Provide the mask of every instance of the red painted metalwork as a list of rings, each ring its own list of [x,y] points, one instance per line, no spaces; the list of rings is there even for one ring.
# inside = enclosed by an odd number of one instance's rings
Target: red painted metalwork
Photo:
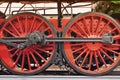
[[[5,19],[0,18],[2,19],[0,19],[0,24],[2,24],[3,23]]]
[[[1,54],[0,52],[2,62],[10,71],[16,74],[36,74],[42,71],[49,66],[52,59],[54,55],[56,48],[54,41],[53,43],[47,43],[43,48],[40,44],[32,45],[22,50],[18,49],[17,48],[3,45],[0,45],[2,49],[0,49]],[[14,15],[12,18],[8,19],[6,23],[2,26],[1,31],[2,36],[0,37],[24,37],[31,33],[35,31],[40,31],[38,32],[43,33],[49,38],[54,38],[55,36],[54,28],[50,22],[41,16],[36,14],[30,13],[22,13],[20,14]]]
[[[81,14],[77,16],[69,22],[65,29],[64,33],[64,37],[67,38],[73,37],[76,38],[99,38],[106,34],[111,33],[113,37],[114,41],[113,44],[108,44],[97,42],[77,43],[79,42],[69,43],[71,42],[64,42],[63,49],[65,54],[65,60],[66,58],[69,64],[70,62],[70,64],[77,72],[89,75],[102,75],[106,73],[111,71],[112,70],[118,65],[119,61],[120,57],[119,59],[120,41],[120,31],[119,26],[115,20],[108,16],[104,14],[98,13],[87,13],[85,14]]]
[[[98,13],[90,13],[80,14],[74,18],[70,20],[69,18],[63,18],[62,21],[62,26],[60,29],[58,26],[58,19],[53,18],[49,19],[49,21],[39,15],[31,13],[23,13],[15,15],[11,18],[7,19],[3,26],[2,27],[0,33],[0,37],[24,37],[31,33],[35,31],[39,31],[40,33],[44,33],[47,37],[48,38],[52,38],[56,37],[56,31],[61,32],[63,32],[63,37],[68,38],[100,38],[104,35],[110,33],[112,34],[114,42],[111,44],[96,42],[88,42],[84,43],[76,42],[64,42],[63,45],[63,53],[64,57],[71,67],[79,73],[85,74],[88,75],[102,75],[107,73],[111,71],[118,65],[120,58],[119,49],[120,51],[120,31],[119,26],[115,20],[108,16],[104,14]],[[15,74],[36,74],[44,70],[50,65],[55,53],[57,48],[55,43],[53,42],[51,43],[47,43],[44,47],[40,45],[33,45],[29,46],[23,50],[18,49],[13,47],[7,46],[3,44],[0,44],[1,49],[0,50],[0,57],[4,66],[10,71]],[[0,19],[0,23],[3,23],[4,19]]]

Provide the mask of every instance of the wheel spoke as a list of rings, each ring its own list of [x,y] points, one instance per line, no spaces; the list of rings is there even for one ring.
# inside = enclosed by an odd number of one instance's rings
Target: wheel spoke
[[[28,53],[27,56],[28,66],[29,70],[33,70],[31,68],[30,57]]]
[[[28,33],[28,16],[26,14],[25,19],[25,33]]]
[[[86,26],[86,21],[84,17],[83,19],[83,23],[89,35],[91,34],[89,29],[87,25]]]
[[[101,21],[102,23],[102,18],[101,16],[98,22],[98,24],[95,31],[96,31],[95,34],[97,34],[99,30],[100,26]]]
[[[100,52],[101,51],[97,51],[98,53],[98,55],[104,64],[107,69],[107,65],[105,61]]]
[[[29,52],[32,57],[34,61],[38,68],[39,64],[37,60],[31,51]]]
[[[10,52],[16,50],[18,48],[12,48],[8,50]]]
[[[120,44],[112,44],[113,48],[115,46],[116,47],[120,47]]]
[[[93,53],[90,53],[89,65],[88,70],[92,69],[91,68],[92,62]]]
[[[33,29],[34,24],[36,19],[36,17],[34,17],[31,25],[29,29],[29,33],[31,33]]]
[[[107,48],[113,50],[113,51],[118,50],[120,49],[120,45],[115,43],[116,44],[106,44],[108,45],[104,44],[103,44],[105,48]]]
[[[88,35],[84,29],[82,28],[81,27],[77,22],[75,23],[77,28],[79,29],[77,30],[84,32],[84,33],[88,38]]]
[[[15,61],[14,65],[16,65],[18,62],[21,56],[22,52],[19,52],[19,53],[16,60]]]
[[[46,51],[47,50],[42,49],[37,47],[36,49],[47,54],[50,54],[51,56],[51,53]]]
[[[46,62],[46,59],[43,57],[36,51],[32,49],[33,52],[39,56],[42,60]]]
[[[116,27],[112,29],[111,32],[113,32],[118,29]]]
[[[120,35],[117,35],[113,36],[113,39],[115,40],[120,39]]]
[[[119,50],[120,48],[120,44],[112,44],[112,47],[111,45],[110,49],[115,50]]]
[[[48,27],[44,29],[44,32],[48,31],[50,28]]]
[[[12,55],[11,53],[11,57],[15,57],[14,56],[19,53],[19,49],[17,49]]]
[[[86,48],[82,53],[78,54],[80,55],[78,56],[73,60],[75,61],[79,59],[87,50]]]
[[[100,31],[98,35],[102,35],[106,27],[109,27],[107,26],[111,23],[110,22],[106,22],[108,23],[104,26],[103,27],[101,31]]]
[[[35,30],[39,30],[39,28],[43,28],[40,26],[42,26],[44,22],[43,21],[34,29],[33,30],[37,31]]]
[[[4,28],[5,31],[14,37],[17,37],[17,35],[12,32],[11,33],[8,29]]]
[[[26,54],[22,53],[22,65],[21,63],[22,68],[20,69],[24,70],[24,65],[25,59],[25,55]]]
[[[53,36],[54,35],[50,34],[45,37],[49,38],[53,38]]]
[[[79,32],[74,29],[70,28],[72,29],[69,29],[81,37],[84,38],[84,36]]]
[[[118,43],[115,43],[111,44],[104,44],[104,47],[107,48],[111,49],[112,50],[119,50],[120,49],[120,45]]]
[[[93,24],[94,20],[92,15],[91,18],[91,25],[92,33],[91,31],[92,35],[94,35],[94,29]]]
[[[109,61],[110,59],[113,63],[115,61],[102,49],[100,49],[100,50],[108,59],[109,57]]]
[[[71,44],[71,47],[78,47],[81,46],[86,44],[84,43],[74,43],[76,44]]]
[[[21,33],[25,32],[23,30],[23,29],[22,25],[19,19],[19,17],[17,17],[18,22]]]
[[[12,23],[13,22],[9,22],[11,26],[18,35],[20,36],[20,33]]]
[[[95,51],[94,56],[97,69],[98,70],[99,70],[99,66],[97,56],[96,52]]]
[[[110,49],[106,47],[103,47],[103,49],[104,49],[111,52],[115,54],[120,55],[120,53],[117,52]]]
[[[90,54],[89,51],[87,51],[85,56],[80,66],[81,67],[82,67],[87,59],[88,55]]]
[[[81,50],[85,48],[85,46],[82,47],[77,49],[73,51],[73,54],[80,51]]]

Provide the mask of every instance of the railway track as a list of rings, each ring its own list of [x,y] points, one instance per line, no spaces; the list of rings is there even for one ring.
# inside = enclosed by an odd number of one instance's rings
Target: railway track
[[[120,78],[120,76],[103,76],[93,77],[79,76],[25,76],[27,77],[23,76],[10,76],[6,77],[6,75],[1,77],[0,75],[0,79],[3,80],[5,80],[10,79],[8,80],[13,80],[17,78],[19,80],[30,80],[28,79],[33,80],[41,80],[39,79],[46,80],[50,79],[53,80],[83,80],[81,79],[88,80],[119,80]]]
[[[120,71],[111,72],[110,74],[102,76],[90,76],[76,75],[63,75],[63,72],[59,71],[55,72],[56,71],[48,72],[50,71],[46,72],[43,72],[47,74],[45,75],[46,74],[42,75],[37,75],[29,76],[25,76],[21,75],[23,76],[19,75],[0,75],[0,79],[3,80],[9,80],[7,79],[12,80],[16,80],[14,79],[21,80],[41,80],[39,79],[44,80],[49,80],[47,79],[56,80],[119,80],[120,78],[120,73],[119,75]],[[60,74],[62,75],[58,75],[58,73]],[[54,74],[57,73],[57,75]],[[64,74],[66,73],[65,71]]]
[[[58,67],[54,66],[51,67],[46,70],[48,71],[43,71],[45,72],[38,74],[40,75],[28,75],[30,76],[26,75],[11,75],[11,73],[10,73],[6,70],[4,71],[0,71],[0,80],[9,80],[7,79],[12,80],[16,80],[14,79],[21,80],[30,80],[28,79],[33,80],[49,80],[47,79],[56,80],[83,80],[81,79],[88,80],[119,80],[120,78],[120,74],[119,67],[117,68],[113,71],[106,75],[102,76],[86,76],[82,74],[75,74],[69,73],[69,71],[64,70],[60,70]],[[57,70],[54,69],[58,68],[57,69]]]

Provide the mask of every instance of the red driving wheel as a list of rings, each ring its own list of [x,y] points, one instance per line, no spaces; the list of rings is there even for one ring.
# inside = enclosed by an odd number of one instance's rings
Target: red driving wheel
[[[14,47],[6,46],[2,45],[2,47],[5,51],[0,50],[1,51],[3,52],[1,58],[2,62],[8,70],[15,74],[37,74],[42,71],[46,69],[50,64],[56,50],[56,46],[55,43],[51,42],[52,43],[46,43],[45,46],[42,46],[38,44],[29,46],[26,48],[22,50],[19,49]],[[11,18],[7,20],[3,26],[2,25],[1,32],[3,37],[25,37],[29,34],[35,31],[38,31],[44,33],[47,38],[52,38],[56,37],[55,34],[55,30],[52,24],[47,20],[43,17],[39,15],[32,13],[21,13],[16,15],[15,15]]]
[[[95,42],[64,42],[63,46],[63,50],[65,58],[72,68],[76,70],[78,73],[82,73],[86,75],[102,75],[107,73],[114,69],[118,64],[119,62],[120,43],[120,31],[119,26],[116,21],[107,15],[99,13],[84,13],[86,14],[81,14],[72,19],[67,25],[63,33],[63,37],[68,38],[101,38],[103,35],[111,33],[112,36],[114,41],[112,44],[107,43]]]

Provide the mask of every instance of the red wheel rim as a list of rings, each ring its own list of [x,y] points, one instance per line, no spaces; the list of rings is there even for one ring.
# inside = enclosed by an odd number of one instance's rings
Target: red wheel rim
[[[38,45],[32,45],[28,47],[23,50],[18,49],[13,47],[7,46],[6,50],[9,52],[3,54],[7,57],[2,57],[2,61],[3,63],[10,71],[15,72],[17,73],[15,74],[35,74],[39,72],[45,70],[43,69],[47,68],[51,61],[55,51],[55,43],[48,43],[44,46]],[[35,32],[33,31],[38,31],[43,33],[48,37],[52,38],[55,37],[53,30],[54,31],[52,24],[51,24],[44,18],[42,16],[31,13],[22,13],[15,16],[10,19],[2,26],[1,31],[3,37],[24,37],[30,33]],[[11,62],[11,63],[6,62],[9,61],[4,58],[8,57]]]
[[[96,42],[89,42],[85,43],[75,42],[64,42],[64,54],[67,60],[74,69],[78,72],[88,75],[101,75],[106,73],[112,70],[116,67],[119,61],[119,52],[120,44],[119,46],[120,40],[119,42],[120,37],[120,33],[118,25],[115,20],[114,20],[110,17],[104,14],[96,13],[88,13],[80,15],[76,16],[73,20],[72,19],[66,27],[65,31],[64,32],[64,37],[66,38],[70,37],[79,38],[98,38],[102,37],[105,34],[112,33],[113,38],[115,43],[111,44]]]

